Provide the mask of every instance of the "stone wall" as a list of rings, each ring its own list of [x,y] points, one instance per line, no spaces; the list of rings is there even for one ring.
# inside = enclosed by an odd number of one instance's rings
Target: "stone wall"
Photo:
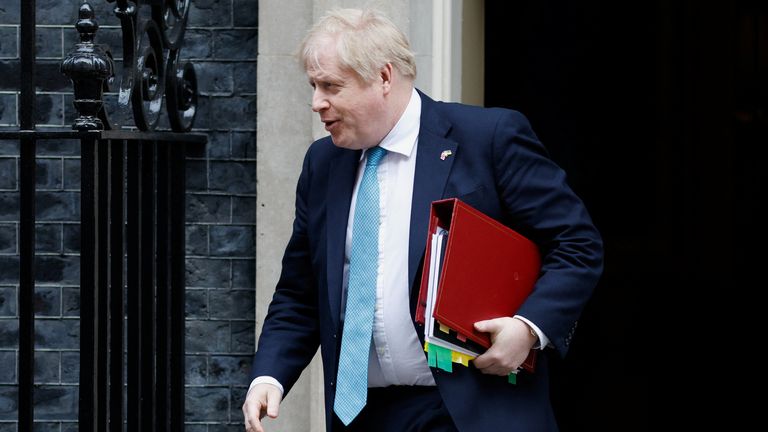
[[[194,61],[201,96],[195,131],[208,134],[209,140],[205,153],[188,154],[187,227],[186,419],[188,432],[242,431],[242,406],[254,343],[256,160],[256,114],[257,0],[193,0],[182,56]],[[78,141],[38,141],[37,185],[36,350],[36,431],[74,431],[77,427],[77,389],[79,365],[79,267],[80,169]],[[0,140],[0,432],[15,431],[18,330],[17,292],[18,288],[18,142]],[[70,82],[58,72],[58,64],[77,40],[74,24],[80,1],[37,0],[37,128],[68,127],[74,117]],[[19,1],[5,0],[0,8],[0,128],[17,128],[17,93],[19,86]],[[110,44],[119,66],[121,58],[121,33],[118,19],[111,13],[115,3],[92,0],[100,27],[95,42]]]

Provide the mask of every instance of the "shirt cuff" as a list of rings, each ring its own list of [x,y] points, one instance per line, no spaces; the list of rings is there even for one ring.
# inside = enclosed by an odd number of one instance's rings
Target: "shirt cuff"
[[[270,384],[278,388],[281,394],[281,399],[284,393],[284,389],[282,385],[274,378],[270,376],[259,376],[254,379],[251,383],[249,387],[248,392],[257,384]]]
[[[516,314],[513,318],[518,319],[526,323],[536,334],[538,338],[538,343],[531,348],[535,349],[542,349],[550,346],[550,341],[546,335],[532,322],[526,318]]]

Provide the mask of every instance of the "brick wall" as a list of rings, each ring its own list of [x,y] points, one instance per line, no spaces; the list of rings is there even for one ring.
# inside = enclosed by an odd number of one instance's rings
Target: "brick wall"
[[[244,397],[251,354],[254,349],[255,222],[256,169],[255,160],[257,20],[258,0],[193,0],[182,56],[195,62],[200,94],[196,131],[208,133],[209,141],[205,153],[188,154],[187,193],[186,415],[188,432],[242,431],[241,403]],[[36,431],[74,431],[77,427],[77,400],[79,328],[79,143],[75,141],[39,141],[37,172],[36,365]],[[17,313],[18,268],[18,142],[0,140],[0,432],[15,431],[18,330]],[[70,82],[57,71],[60,60],[78,39],[73,26],[80,0],[37,0],[37,116],[38,128],[68,127],[74,117]],[[19,1],[4,0],[0,9],[0,128],[17,128],[17,98],[19,67]],[[119,20],[111,13],[114,3],[92,0],[100,27],[95,41],[109,44],[120,68],[121,58]]]

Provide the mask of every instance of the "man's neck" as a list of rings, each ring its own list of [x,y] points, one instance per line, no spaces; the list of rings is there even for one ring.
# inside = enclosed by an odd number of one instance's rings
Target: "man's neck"
[[[413,83],[409,81],[410,82],[403,82],[402,85],[393,88],[391,95],[391,106],[395,107],[389,112],[393,114],[387,119],[390,131],[397,123],[405,111],[410,101],[413,90]]]

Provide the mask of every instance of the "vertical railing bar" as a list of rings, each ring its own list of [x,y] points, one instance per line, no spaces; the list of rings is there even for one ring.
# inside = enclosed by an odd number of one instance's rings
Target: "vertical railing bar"
[[[20,16],[21,20],[20,37],[20,51],[21,55],[20,70],[20,94],[19,117],[20,130],[31,130],[35,129],[35,120],[34,116],[36,95],[35,90],[35,69],[36,47],[36,0],[20,0],[21,5]]]
[[[20,171],[19,258],[20,262],[19,277],[19,356],[18,379],[18,431],[32,431],[34,414],[34,294],[35,286],[34,277],[35,255],[35,195],[36,141],[33,137],[20,139]],[[35,88],[35,26],[36,6],[34,0],[22,0],[20,7],[21,28],[20,35],[21,48],[19,112],[19,122],[21,130],[34,130]]]
[[[157,219],[156,228],[157,232],[156,239],[157,248],[156,261],[157,283],[157,312],[156,329],[157,351],[157,405],[156,431],[168,431],[170,415],[169,409],[170,387],[170,353],[169,336],[171,316],[169,294],[170,288],[169,278],[170,272],[169,236],[170,216],[169,178],[170,172],[168,152],[170,147],[167,142],[155,142],[157,159],[156,172],[157,180],[156,203]]]
[[[96,357],[96,407],[98,411],[96,427],[98,431],[105,431],[108,427],[108,418],[107,411],[109,404],[109,393],[108,389],[109,381],[108,365],[109,333],[109,288],[110,252],[109,235],[110,201],[109,186],[110,174],[110,146],[108,140],[98,140],[96,153],[98,167],[96,179],[97,185],[97,204],[96,208],[97,226],[97,245],[96,252],[97,280],[95,309],[97,346]]]
[[[155,208],[154,204],[155,192],[155,146],[152,142],[144,141],[142,149],[141,184],[141,241],[142,245],[141,264],[142,271],[140,284],[142,292],[141,304],[142,314],[141,320],[142,368],[141,380],[142,392],[141,401],[142,405],[141,432],[153,431],[156,423],[156,400],[155,357],[156,348],[155,331],[155,282],[156,278],[155,259],[156,248],[155,239]]]
[[[96,338],[97,326],[94,314],[97,302],[96,295],[96,284],[98,269],[95,264],[98,236],[96,212],[97,204],[97,185],[96,181],[98,168],[96,163],[97,151],[96,139],[85,138],[81,140],[81,199],[80,298],[81,305],[80,318],[80,369],[79,392],[79,432],[95,432],[98,423],[95,397],[97,381],[95,372],[96,364],[97,343]]]
[[[110,172],[110,316],[110,355],[109,416],[109,432],[122,432],[124,419],[123,412],[123,346],[124,317],[125,313],[123,291],[124,284],[123,275],[124,243],[124,184],[125,180],[124,163],[124,141],[120,140],[109,140],[111,161]]]
[[[170,331],[171,339],[171,405],[170,409],[171,423],[170,432],[184,432],[185,394],[184,382],[185,366],[185,227],[185,195],[186,189],[185,178],[185,145],[182,141],[170,145],[171,149],[170,180],[171,221],[170,225],[171,237],[171,327]]]
[[[127,273],[127,336],[127,408],[126,419],[128,432],[137,432],[141,431],[142,406],[141,399],[143,392],[141,375],[142,377],[142,291],[141,287],[142,275],[141,213],[142,193],[141,189],[142,153],[143,142],[139,140],[128,140],[127,145],[127,231],[126,247],[127,255],[126,259]]]
[[[20,431],[32,431],[34,412],[33,404],[35,327],[34,322],[34,295],[35,285],[34,278],[35,256],[35,175],[36,162],[35,158],[36,146],[35,138],[22,138],[20,142],[20,200],[19,245],[20,262],[19,277],[19,364],[18,387],[18,418]]]

